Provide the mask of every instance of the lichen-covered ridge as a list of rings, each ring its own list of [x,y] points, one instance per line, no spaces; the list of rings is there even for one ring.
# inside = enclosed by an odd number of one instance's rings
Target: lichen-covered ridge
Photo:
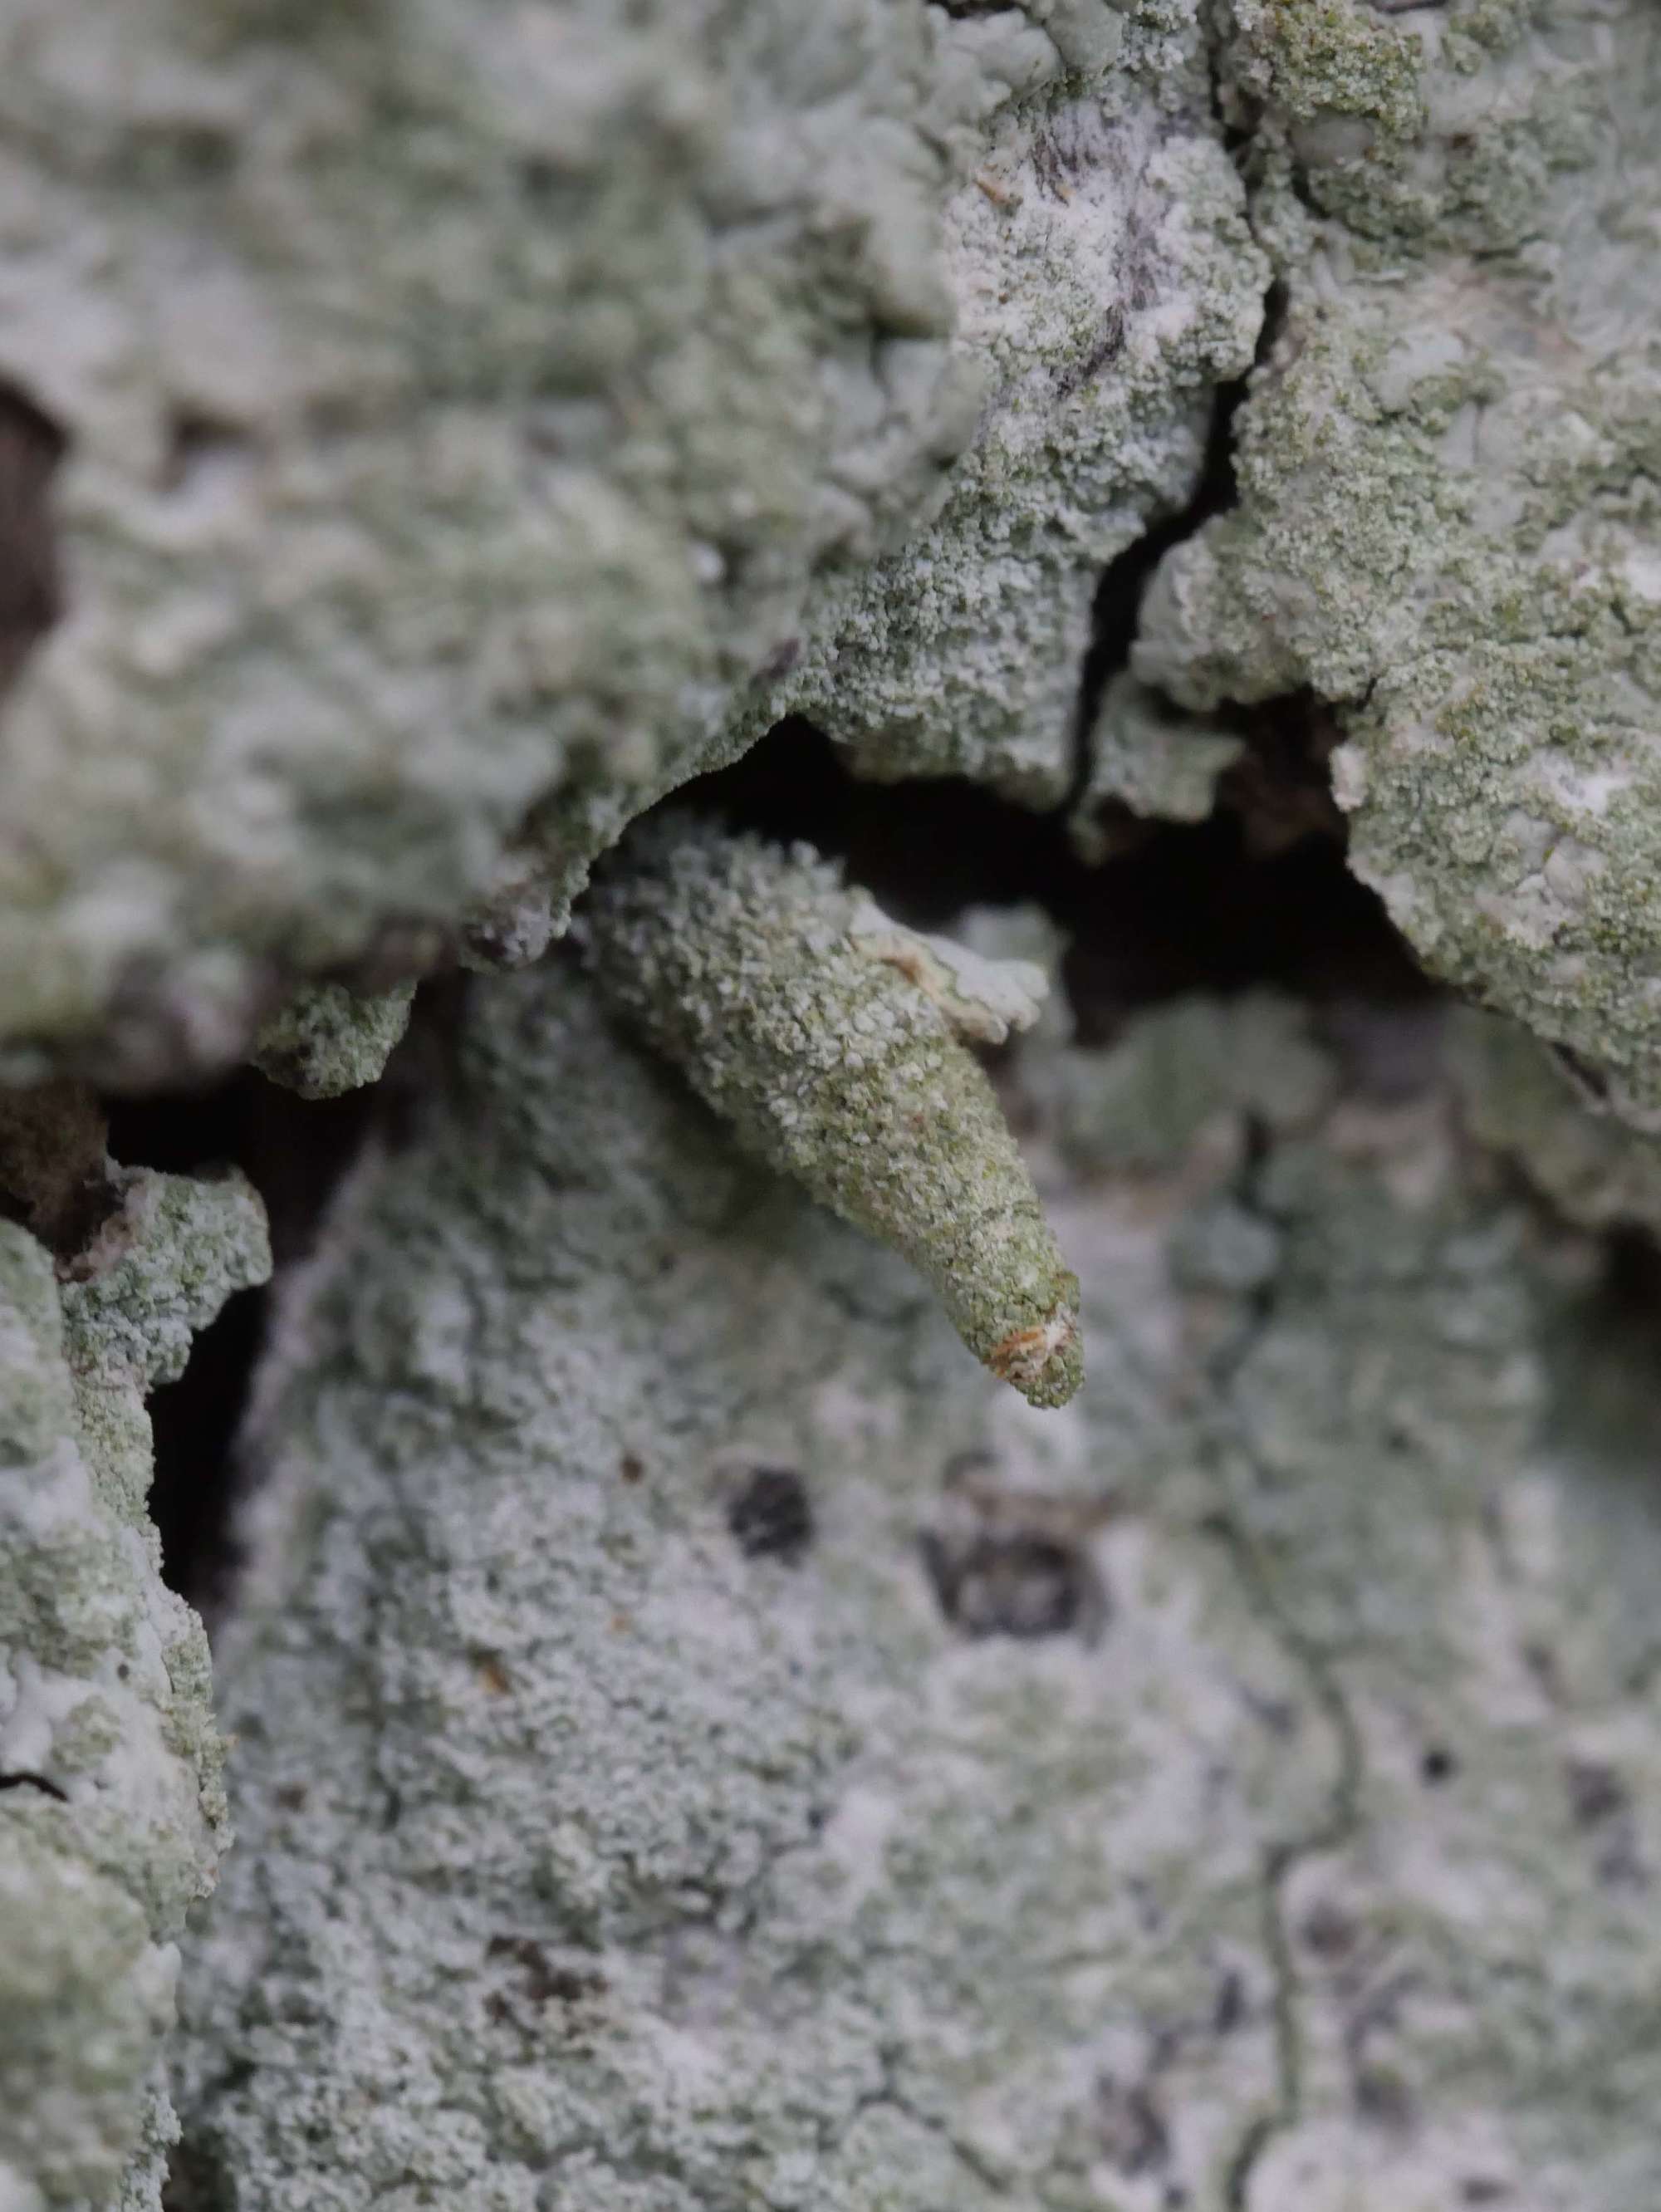
[[[139,1170],[112,1170],[111,1209],[92,1243],[55,1268],[52,1253],[21,1225],[0,1219],[0,2203],[10,2212],[121,2202],[155,2212],[173,2119],[159,2081],[188,1907],[207,1894],[230,1833],[204,1635],[196,1614],[161,1582],[159,1542],[146,1510],[151,1453],[145,1394],[182,1370],[192,1334],[210,1321],[227,1296],[269,1273],[270,1255],[260,1203],[240,1179],[209,1184]]]
[[[1616,1101],[1641,1115],[1661,1099],[1655,765],[1661,721],[1661,257],[1648,214],[1661,196],[1661,165],[1650,120],[1661,78],[1661,27],[1652,8],[1504,1],[1394,15],[1318,0],[1237,0],[1222,60],[1227,112],[1251,137],[1246,157],[1254,229],[1273,255],[1286,301],[1283,325],[1236,422],[1239,503],[1167,556],[1146,606],[1134,664],[1140,677],[1195,710],[1308,688],[1337,705],[1347,740],[1333,761],[1335,793],[1350,817],[1350,861],[1433,970],[1604,1068]]]

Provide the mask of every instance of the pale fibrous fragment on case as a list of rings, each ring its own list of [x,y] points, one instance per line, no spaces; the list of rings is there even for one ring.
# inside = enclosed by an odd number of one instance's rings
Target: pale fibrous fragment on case
[[[1030,960],[990,958],[949,938],[919,932],[892,920],[871,899],[857,895],[847,934],[859,950],[895,969],[933,1001],[953,1033],[967,1043],[997,1046],[1035,1025],[1049,993],[1049,978],[1041,966]]]

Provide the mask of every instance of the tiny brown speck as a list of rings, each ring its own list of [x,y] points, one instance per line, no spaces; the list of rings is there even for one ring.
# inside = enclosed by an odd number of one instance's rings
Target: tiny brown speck
[[[641,1480],[645,1472],[644,1464],[638,1455],[630,1451],[622,1456],[620,1465],[620,1474],[624,1483],[633,1484]]]
[[[511,1690],[511,1679],[500,1659],[487,1656],[476,1662],[476,1673],[480,1682],[492,1695],[505,1695]]]

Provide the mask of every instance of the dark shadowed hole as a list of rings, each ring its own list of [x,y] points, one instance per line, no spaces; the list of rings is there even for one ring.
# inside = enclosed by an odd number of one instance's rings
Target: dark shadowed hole
[[[184,1376],[154,1392],[149,1401],[155,1468],[149,1504],[161,1542],[163,1577],[198,1609],[209,1610],[235,1568],[236,1558],[228,1528],[230,1455],[246,1404],[254,1366],[264,1338],[270,1291],[264,1286],[233,1296],[213,1323],[196,1337]]]
[[[67,450],[67,438],[58,425],[15,386],[0,380],[0,694],[9,686],[33,645],[61,616],[63,602],[55,526],[50,507],[51,482]]]
[[[237,2193],[233,2171],[218,2148],[188,2133],[171,2151],[161,2199],[163,2212],[234,2212]],[[221,2089],[238,2086],[248,2069],[240,2067],[215,2086]]]
[[[729,1529],[746,1558],[776,1558],[787,1565],[797,1565],[811,1544],[815,1529],[811,1501],[802,1476],[793,1469],[759,1467],[752,1470],[742,1487],[729,1503],[726,1515]]]
[[[942,928],[971,904],[1039,903],[1072,938],[1065,973],[1083,1042],[1105,1043],[1135,1011],[1188,992],[1232,993],[1269,983],[1335,1009],[1358,1001],[1397,1007],[1424,1003],[1434,994],[1374,894],[1349,874],[1341,838],[1300,794],[1312,777],[1305,737],[1311,706],[1289,701],[1256,775],[1308,817],[1294,836],[1264,839],[1247,807],[1225,793],[1215,814],[1197,825],[1140,821],[1125,814],[1109,859],[1088,866],[1074,853],[1060,814],[1034,815],[962,779],[918,781],[898,787],[856,781],[832,743],[804,720],[785,720],[735,765],[688,786],[676,797],[782,842],[803,837],[834,856],[892,912],[918,927]]]
[[[1599,1278],[1582,1300],[1564,1314],[1549,1342],[1549,1357],[1553,1384],[1548,1432],[1555,1444],[1596,1470],[1604,1511],[1611,1516],[1634,1514],[1645,1526],[1643,1538],[1635,1533],[1629,1551],[1634,1561],[1645,1556],[1661,1505],[1656,1468],[1661,1462],[1661,1398],[1655,1390],[1655,1376],[1661,1371],[1661,1247],[1647,1227],[1628,1222],[1613,1226],[1602,1238]]]
[[[266,1204],[277,1266],[305,1256],[331,1193],[364,1140],[376,1094],[363,1091],[334,1101],[306,1102],[246,1068],[220,1085],[199,1092],[108,1100],[110,1152],[118,1161],[181,1174],[234,1165],[246,1174]],[[264,1286],[233,1296],[214,1322],[197,1338],[183,1376],[154,1393],[149,1403],[155,1445],[150,1506],[161,1540],[164,1577],[170,1585],[198,1607],[209,1607],[234,1564],[229,1534],[233,1450],[264,1336],[270,1293]]]

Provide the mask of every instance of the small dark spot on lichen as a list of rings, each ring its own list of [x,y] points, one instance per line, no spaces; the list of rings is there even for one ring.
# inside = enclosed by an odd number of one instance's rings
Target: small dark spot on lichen
[[[1270,1735],[1282,1741],[1288,1741],[1296,1735],[1300,1717],[1297,1707],[1290,1700],[1260,1694],[1247,1688],[1241,1691],[1243,1700],[1254,1719],[1259,1722]]]
[[[275,1792],[276,1803],[284,1810],[297,1813],[305,1810],[308,1797],[307,1786],[302,1784],[283,1785]]]
[[[1082,1626],[1090,1613],[1100,1610],[1099,1586],[1088,1559],[1076,1547],[1044,1534],[983,1533],[958,1546],[935,1532],[926,1532],[921,1540],[924,1560],[945,1619],[973,1638],[998,1634],[1027,1639],[1065,1633]]]
[[[1004,1635],[1026,1639],[1076,1632],[1086,1643],[1094,1643],[1109,1617],[1108,1594],[1088,1547],[1091,1534],[1117,1510],[1112,1496],[1069,1499],[1003,1490],[991,1455],[979,1450],[956,1455],[943,1471],[943,1498],[932,1525],[918,1534],[922,1560],[944,1619],[971,1637]]]
[[[1351,1951],[1359,1932],[1354,1921],[1331,1904],[1318,1903],[1311,1909],[1303,1923],[1302,1936],[1306,1947],[1321,1959],[1336,1960]]]
[[[532,202],[547,200],[555,193],[561,180],[561,169],[556,162],[543,156],[530,156],[518,164],[519,183],[524,196]]]
[[[180,407],[173,413],[161,468],[161,489],[176,495],[188,490],[209,472],[249,465],[253,457],[252,441],[242,428],[191,408]]]
[[[1413,2109],[1411,2095],[1405,2081],[1395,2070],[1380,2063],[1361,2067],[1355,2076],[1355,2096],[1357,2111],[1364,2119],[1394,2130],[1404,2130],[1411,2122]]]
[[[1168,2128],[1147,2081],[1122,2084],[1105,2074],[1097,2081],[1095,2094],[1099,2137],[1104,2154],[1119,2172],[1128,2179],[1164,2167],[1170,2161],[1171,2148]]]
[[[792,636],[781,641],[769,653],[756,672],[755,681],[761,684],[770,684],[779,680],[794,668],[801,656],[802,642],[798,637]]]
[[[1528,1641],[1521,1646],[1521,1657],[1544,1694],[1555,1704],[1561,1704],[1563,1693],[1561,1671],[1556,1653],[1551,1647],[1535,1641]]]
[[[756,1467],[727,1507],[727,1527],[747,1558],[775,1558],[788,1565],[797,1564],[809,1546],[815,1532],[811,1502],[802,1476],[791,1469]]]
[[[1064,400],[1091,380],[1119,354],[1123,348],[1125,327],[1125,313],[1122,306],[1115,302],[1107,308],[1096,337],[1080,361],[1063,369],[1057,380],[1057,397]]]
[[[645,1471],[644,1463],[637,1455],[632,1452],[623,1454],[620,1464],[619,1472],[622,1482],[631,1485],[638,1484],[643,1478]]]
[[[524,1971],[524,1994],[534,2003],[558,2002],[574,2003],[604,1994],[608,1986],[604,1975],[596,1971],[574,1969],[550,1961],[543,1945],[534,1938],[500,1934],[489,1939],[485,1954],[488,1960],[510,1960]],[[492,2017],[502,2016],[493,2009]]]
[[[1454,1756],[1446,1747],[1434,1745],[1424,1752],[1420,1763],[1421,1779],[1428,1786],[1438,1786],[1455,1777],[1458,1771],[1458,1763]]]
[[[1566,1766],[1565,1778],[1571,1813],[1576,1826],[1583,1830],[1599,1826],[1627,1808],[1628,1793],[1616,1771],[1603,1762],[1570,1759]]]

